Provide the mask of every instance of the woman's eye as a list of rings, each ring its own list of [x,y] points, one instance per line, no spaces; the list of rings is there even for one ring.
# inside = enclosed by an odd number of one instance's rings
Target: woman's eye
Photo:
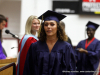
[[[44,24],[44,26],[48,26],[48,24]]]
[[[52,27],[54,24],[51,24]]]
[[[35,25],[36,25],[36,23],[32,23]]]

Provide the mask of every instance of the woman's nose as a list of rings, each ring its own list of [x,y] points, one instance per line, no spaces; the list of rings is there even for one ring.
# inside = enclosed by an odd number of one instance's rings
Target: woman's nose
[[[48,25],[48,29],[49,28],[52,26]]]

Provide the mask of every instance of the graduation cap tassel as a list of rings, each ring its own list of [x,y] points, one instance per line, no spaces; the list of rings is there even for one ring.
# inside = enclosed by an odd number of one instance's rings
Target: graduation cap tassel
[[[43,22],[43,16],[42,14],[42,19],[40,28],[38,34],[39,32],[38,37],[40,37],[40,34]]]
[[[43,16],[42,14],[42,18],[41,25],[43,22]]]
[[[85,30],[85,40],[86,38],[86,28]]]
[[[86,29],[85,31],[85,40],[86,38]]]

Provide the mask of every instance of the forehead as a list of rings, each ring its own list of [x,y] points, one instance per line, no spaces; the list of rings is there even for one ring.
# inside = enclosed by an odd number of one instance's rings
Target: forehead
[[[36,19],[33,19],[33,21],[37,21],[36,22],[40,20]]]
[[[86,28],[89,29],[94,29],[92,28]]]
[[[0,24],[2,23],[6,23],[6,21],[4,19]]]
[[[50,21],[46,21],[43,23],[57,23],[57,22],[53,20],[48,20]]]
[[[92,31],[96,30],[92,28],[87,28],[87,30],[94,30]]]

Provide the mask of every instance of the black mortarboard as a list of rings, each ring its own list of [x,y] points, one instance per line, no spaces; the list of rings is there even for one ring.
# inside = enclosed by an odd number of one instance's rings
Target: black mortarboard
[[[99,26],[99,25],[93,22],[90,21],[86,24],[87,28],[92,28],[96,30]]]
[[[38,18],[43,20],[46,21],[50,20],[54,20],[58,22],[65,18],[66,16],[62,14],[49,10],[44,13],[39,17]]]

